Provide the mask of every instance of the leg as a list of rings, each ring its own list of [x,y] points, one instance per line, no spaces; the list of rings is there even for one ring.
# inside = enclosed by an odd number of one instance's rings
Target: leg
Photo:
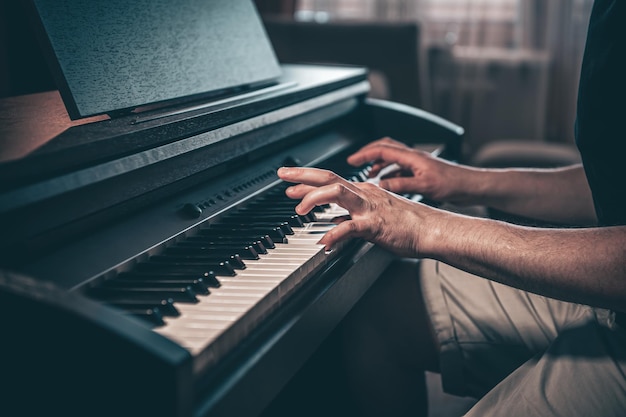
[[[551,343],[546,352],[531,359],[496,386],[469,411],[468,416],[478,416],[501,415],[500,410],[506,410],[506,415],[512,417],[536,415],[565,416],[592,416],[615,417],[626,415],[626,331],[615,326],[606,326],[594,321],[589,321],[565,330]]]
[[[455,269],[444,264],[429,261],[421,264],[435,270],[440,282],[439,295],[425,294],[425,300],[446,307],[427,305],[440,344],[440,366],[444,388],[449,393],[481,398],[467,416],[503,415],[512,416],[545,415],[581,416],[594,415],[611,416],[626,415],[626,332],[611,321],[612,315],[608,311],[548,298],[507,287]],[[425,292],[433,292],[431,288],[424,288]]]
[[[345,365],[349,372],[353,396],[363,410],[362,415],[418,415],[415,409],[424,412],[425,396],[419,391],[424,369],[440,370],[445,391],[451,394],[481,398],[516,369],[543,352],[562,334],[572,328],[594,322],[602,311],[585,306],[550,299],[501,285],[431,260],[422,260],[420,280],[410,279],[416,272],[405,264],[397,265],[378,281],[353,311],[342,327]],[[496,412],[503,409],[496,405]]]
[[[340,329],[343,352],[343,365],[346,371],[353,401],[363,416],[379,416],[383,415],[404,416],[427,415],[427,402],[424,369],[437,370],[438,364],[437,347],[423,302],[418,273],[418,262],[414,260],[400,260],[391,265],[344,320]]]

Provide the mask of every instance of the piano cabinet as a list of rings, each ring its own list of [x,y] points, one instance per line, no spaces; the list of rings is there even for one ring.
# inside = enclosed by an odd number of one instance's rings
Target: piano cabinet
[[[324,75],[324,83],[311,86],[299,81],[295,93],[282,93],[224,108],[169,115],[141,124],[102,118],[85,122],[70,122],[52,93],[45,93],[46,107],[38,109],[32,117],[16,113],[15,98],[10,105],[0,103],[3,120],[2,135],[17,142],[17,149],[4,148],[0,165],[0,226],[4,233],[0,247],[0,312],[3,318],[3,336],[0,351],[0,369],[5,383],[0,393],[0,415],[160,416],[179,417],[260,415],[310,358],[395,257],[368,242],[353,240],[329,254],[315,245],[325,221],[310,221],[306,234],[293,235],[291,244],[276,238],[278,247],[299,246],[312,260],[292,267],[285,282],[278,282],[240,318],[213,334],[210,342],[184,346],[181,338],[168,336],[167,325],[156,325],[92,295],[94,291],[174,247],[183,247],[206,228],[213,232],[235,213],[249,215],[258,200],[278,201],[284,186],[274,172],[283,164],[324,167],[359,181],[366,175],[346,165],[344,157],[369,141],[386,136],[437,151],[447,158],[459,159],[463,129],[423,110],[392,102],[366,98],[365,69],[294,68],[292,73],[310,80],[310,71]],[[188,128],[190,134],[158,143],[158,132]],[[226,285],[237,278],[216,276],[225,282],[200,299],[207,300],[230,291]],[[122,139],[147,128],[152,134],[139,146]],[[25,100],[43,99],[35,94]]]

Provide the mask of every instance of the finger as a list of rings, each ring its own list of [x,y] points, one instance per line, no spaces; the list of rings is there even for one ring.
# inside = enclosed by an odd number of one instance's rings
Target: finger
[[[389,178],[408,177],[413,175],[412,171],[405,169],[397,164],[391,164],[387,169],[383,170],[379,173],[379,177],[381,180]]]
[[[390,138],[391,137],[385,137],[371,142],[362,147],[362,149],[368,148],[380,145],[391,145],[393,146],[406,148],[408,146],[403,143]]]
[[[382,188],[395,193],[415,192],[415,181],[413,177],[398,177],[396,178],[391,178],[381,179],[377,185]]]
[[[333,249],[338,243],[349,239],[360,238],[371,241],[372,233],[366,222],[355,220],[351,220],[349,221],[344,221],[331,229],[320,239],[319,243],[325,246],[327,251]]]
[[[355,191],[359,188],[352,184],[349,188],[344,184],[336,183],[314,189],[304,196],[301,201],[296,207],[296,213],[301,214],[305,214],[312,210],[315,206],[320,206],[326,204],[334,203],[349,211],[361,209],[363,201]]]
[[[351,216],[349,215],[341,215],[343,216],[338,216],[331,219],[331,222],[337,224],[341,223],[345,221],[351,220]]]
[[[277,170],[278,177],[288,182],[301,183],[312,186],[318,187],[335,183],[349,184],[349,182],[333,172],[332,171],[315,168],[287,167],[282,167]]]
[[[352,238],[360,237],[358,234],[358,228],[355,227],[355,221],[346,221],[339,224],[331,229],[322,237],[318,243],[324,246],[327,251],[334,249],[338,243]]]
[[[387,163],[383,161],[375,161],[370,170],[368,174],[370,178],[373,178],[379,175],[379,173],[383,170],[388,166],[392,164],[393,163]]]
[[[289,198],[294,199],[301,199],[307,194],[311,192],[317,188],[312,186],[301,184],[292,186],[288,187],[285,191],[285,193]]]
[[[406,147],[399,147],[388,144],[380,144],[376,146],[363,148],[352,155],[348,157],[348,163],[354,166],[359,166],[368,162],[373,161],[377,162],[382,161],[386,163],[396,163],[402,166],[409,166],[413,163],[416,154],[413,152],[409,152]]]
[[[378,140],[379,143],[390,144],[397,146],[402,147],[408,148],[408,145],[400,141],[393,139],[392,138],[387,136]]]

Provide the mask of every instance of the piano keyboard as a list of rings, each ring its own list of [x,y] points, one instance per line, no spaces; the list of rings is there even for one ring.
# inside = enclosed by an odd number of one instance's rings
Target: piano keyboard
[[[316,208],[306,216],[297,215],[294,210],[296,203],[285,196],[286,183],[275,187],[262,197],[206,226],[202,225],[196,233],[170,246],[147,260],[139,262],[129,271],[123,272],[88,291],[88,296],[119,308],[126,313],[142,318],[152,325],[155,331],[173,340],[198,356],[220,337],[220,349],[232,348],[241,338],[270,313],[280,306],[282,301],[332,258],[341,248],[326,253],[324,246],[317,243],[326,232],[336,225],[331,220],[335,217],[347,214],[346,210],[334,204]],[[353,181],[366,181],[368,168],[358,170],[348,178]]]

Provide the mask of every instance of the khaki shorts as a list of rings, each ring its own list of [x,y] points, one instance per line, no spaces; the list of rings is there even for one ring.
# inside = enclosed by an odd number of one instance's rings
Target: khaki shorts
[[[467,415],[536,416],[626,416],[626,331],[614,323],[614,315],[609,311],[547,298],[512,288],[466,273],[442,263],[430,260],[422,260],[420,270],[423,293],[441,350],[440,361],[443,389],[451,394],[481,398]]]

